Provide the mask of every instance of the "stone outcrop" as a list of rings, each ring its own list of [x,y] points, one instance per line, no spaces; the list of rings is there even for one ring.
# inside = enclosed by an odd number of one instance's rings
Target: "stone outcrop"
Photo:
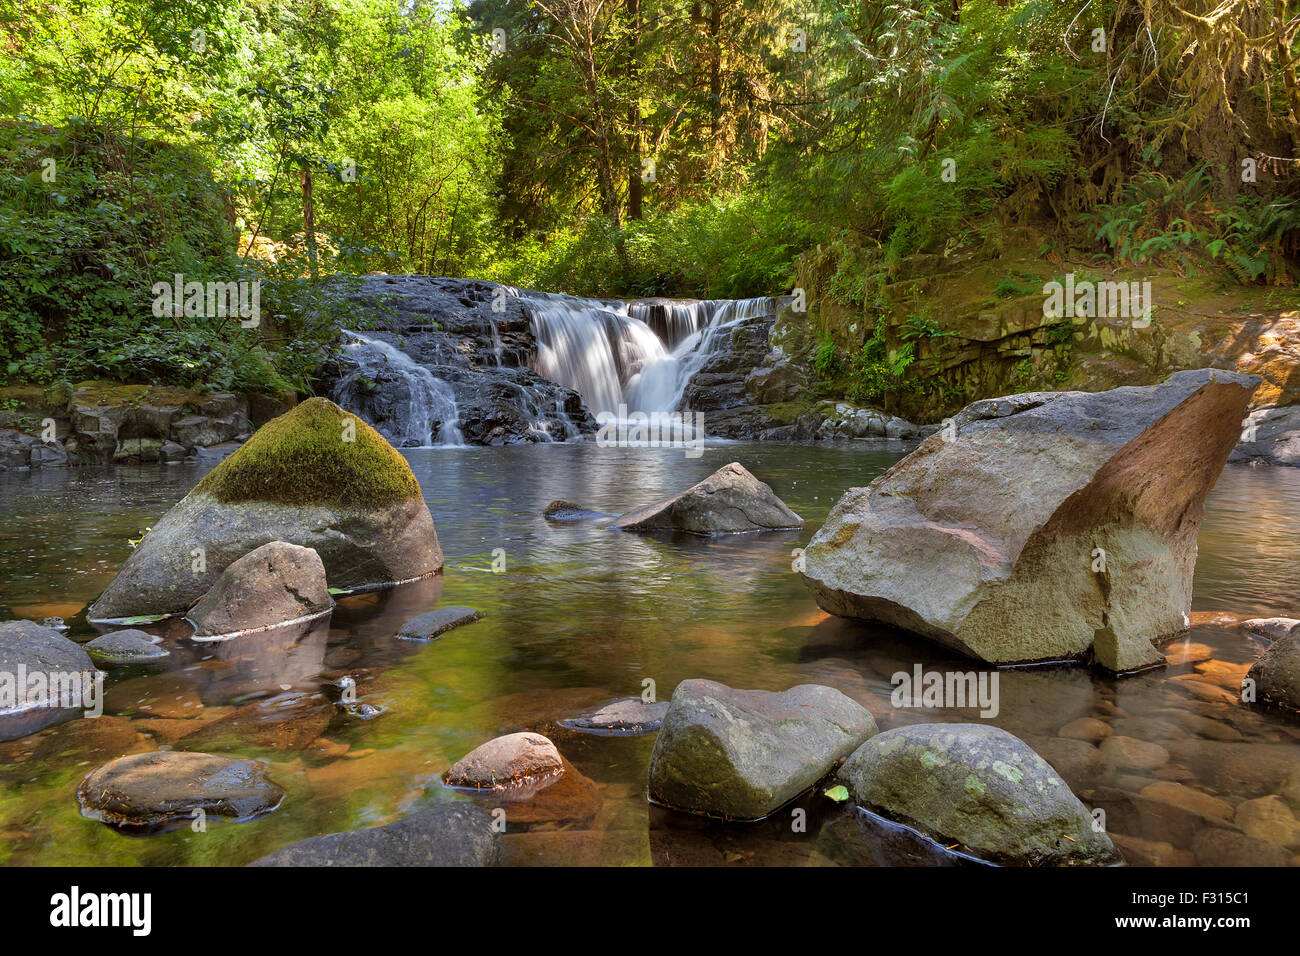
[[[1109,838],[1094,826],[1093,817],[1051,766],[1022,741],[1005,731],[985,725],[930,723],[893,729],[874,736],[850,756],[839,772],[859,806],[915,829],[942,843],[990,862],[1008,865],[1103,865],[1121,862]]]
[[[316,551],[281,541],[273,541],[259,547],[229,565],[211,588],[187,614],[195,628],[194,638],[225,637],[302,621],[329,611],[334,603],[328,589],[324,565]]]
[[[804,521],[786,506],[765,483],[760,481],[738,463],[732,462],[685,491],[619,517],[613,527],[628,531],[682,531],[700,534],[736,533],[753,531],[799,529]]]
[[[686,680],[675,689],[651,756],[649,771],[650,799],[672,808],[730,820],[745,821],[766,817],[828,775],[837,764],[878,731],[872,715],[864,708],[835,689],[818,685],[801,685],[782,692],[734,689],[709,680]]]
[[[189,608],[235,560],[273,540],[315,549],[324,565],[330,587],[344,589],[410,580],[439,571],[443,562],[431,516],[409,464],[372,428],[326,399],[311,399],[264,426],[241,448],[215,468],[181,501],[156,523],[88,613],[89,619],[102,621],[145,615],[179,614]]]
[[[972,403],[942,430],[868,486],[847,491],[805,550],[803,576],[823,608],[835,614],[884,622],[938,641],[970,656],[996,663],[1079,659],[1091,652],[1100,664],[1116,673],[1134,670],[1163,660],[1153,643],[1187,628],[1198,533],[1205,500],[1240,432],[1240,423],[1257,378],[1207,370],[1178,373],[1159,386],[1122,388],[1103,393],[1057,392],[1028,393]]]

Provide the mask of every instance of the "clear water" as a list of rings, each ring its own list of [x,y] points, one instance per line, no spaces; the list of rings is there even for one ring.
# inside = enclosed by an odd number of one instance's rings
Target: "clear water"
[[[973,667],[924,642],[823,615],[791,569],[790,551],[806,542],[843,490],[866,483],[900,456],[900,450],[856,445],[722,445],[693,460],[678,451],[554,444],[511,448],[418,449],[406,452],[427,495],[447,561],[445,575],[404,588],[344,599],[326,627],[288,648],[258,644],[197,647],[169,627],[167,669],[112,673],[106,718],[68,723],[0,747],[0,861],[6,864],[239,865],[307,836],[385,822],[432,802],[475,798],[445,790],[438,777],[453,761],[492,736],[528,728],[551,736],[575,771],[525,805],[508,808],[508,864],[872,864],[845,810],[814,794],[804,799],[808,830],[796,833],[786,812],[755,826],[723,826],[664,811],[646,801],[644,776],[654,737],[597,737],[557,728],[554,722],[615,698],[640,694],[648,677],[665,700],[682,678],[707,677],[735,686],[778,690],[803,682],[828,683],[866,705],[885,728],[916,720],[979,720],[974,711],[892,710],[889,677],[898,670]],[[1170,649],[1171,667],[1117,682],[1078,668],[1012,670],[1001,673],[1001,713],[992,721],[1048,752],[1060,747],[1074,763],[1060,771],[1079,794],[1108,796],[1111,831],[1167,846],[1166,861],[1225,865],[1236,851],[1196,841],[1197,829],[1175,814],[1124,812],[1114,798],[1168,778],[1236,805],[1300,783],[1300,725],[1251,711],[1211,691],[1233,687],[1263,647],[1216,616],[1300,615],[1300,469],[1227,468],[1210,500],[1201,539],[1192,632]],[[108,583],[136,537],[197,481],[207,465],[0,474],[0,617],[72,617]],[[205,749],[263,758],[288,795],[277,811],[249,823],[212,822],[205,834],[184,829],[146,837],[126,836],[80,816],[73,793],[83,775],[114,756],[170,745],[186,750],[189,734]],[[730,460],[742,461],[809,522],[805,532],[717,538],[621,535],[592,522],[548,524],[540,513],[556,497],[614,514],[683,488]],[[1072,744],[1052,743],[1063,724],[1087,715],[1104,719],[1119,732],[1166,746],[1171,760],[1156,771],[1123,770]],[[468,604],[485,612],[485,619],[425,646],[393,639],[402,622],[439,604]],[[358,673],[360,699],[388,708],[372,721],[333,712],[333,680]],[[496,550],[506,558],[504,574],[490,571]],[[1296,853],[1276,846],[1267,861]]]

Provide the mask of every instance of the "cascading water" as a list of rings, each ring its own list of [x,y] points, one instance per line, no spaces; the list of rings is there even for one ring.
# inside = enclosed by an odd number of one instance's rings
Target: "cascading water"
[[[390,418],[375,426],[389,441],[399,446],[461,446],[464,441],[458,425],[458,412],[453,388],[391,344],[355,331],[346,331],[351,340],[345,347],[357,371],[339,381],[334,398],[343,408],[357,408],[366,386],[382,375],[394,375],[403,381],[407,398],[405,404],[395,403]]]
[[[620,406],[630,412],[665,413],[676,411],[688,382],[724,339],[724,331],[759,316],[774,314],[783,300],[773,297],[736,300],[706,300],[687,302],[659,300],[625,303],[511,289],[530,315],[537,348],[533,369],[541,375],[578,391],[593,414],[618,417]]]

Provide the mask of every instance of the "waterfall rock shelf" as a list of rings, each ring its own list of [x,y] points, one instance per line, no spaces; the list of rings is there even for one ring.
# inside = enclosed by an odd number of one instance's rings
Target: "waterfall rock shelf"
[[[1153,643],[1187,629],[1203,503],[1237,440],[1247,403],[1260,379],[1227,371],[1180,371],[1158,386],[1120,388],[1103,393],[1041,392],[973,402],[954,418],[954,429],[936,435],[865,488],[849,489],[805,550],[803,576],[823,608],[837,615],[881,621],[931,638],[986,662],[1007,663],[1081,658],[1091,650],[1097,662],[1112,672],[1132,671],[1164,660]]]
[[[705,423],[708,434],[724,437],[755,437],[771,424],[760,410],[751,409],[745,393],[746,376],[768,356],[767,339],[783,298],[682,301],[651,299],[630,302],[590,299],[518,289],[489,282],[419,276],[371,276],[345,296],[364,315],[366,329],[347,332],[343,357],[328,374],[333,399],[370,423],[396,446],[512,444],[574,440],[596,434],[596,416],[699,410],[718,421]]]

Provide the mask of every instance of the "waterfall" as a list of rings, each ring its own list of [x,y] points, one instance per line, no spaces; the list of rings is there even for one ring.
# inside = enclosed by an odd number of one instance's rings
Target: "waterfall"
[[[403,381],[407,398],[406,405],[394,407],[392,419],[376,426],[386,439],[397,446],[424,447],[431,445],[456,446],[465,444],[458,424],[459,416],[452,387],[391,344],[358,332],[347,330],[346,334],[352,339],[345,347],[357,371],[340,380],[334,398],[341,407],[352,409],[359,408],[369,383],[388,373]],[[433,440],[436,428],[437,440]]]
[[[775,313],[783,299],[775,297],[734,300],[706,300],[692,301],[648,300],[633,302],[587,299],[511,288],[509,292],[520,299],[531,320],[537,347],[534,369],[538,374],[578,391],[593,414],[617,414],[619,407],[646,413],[675,411],[691,378],[727,337],[720,333],[756,317]]]

